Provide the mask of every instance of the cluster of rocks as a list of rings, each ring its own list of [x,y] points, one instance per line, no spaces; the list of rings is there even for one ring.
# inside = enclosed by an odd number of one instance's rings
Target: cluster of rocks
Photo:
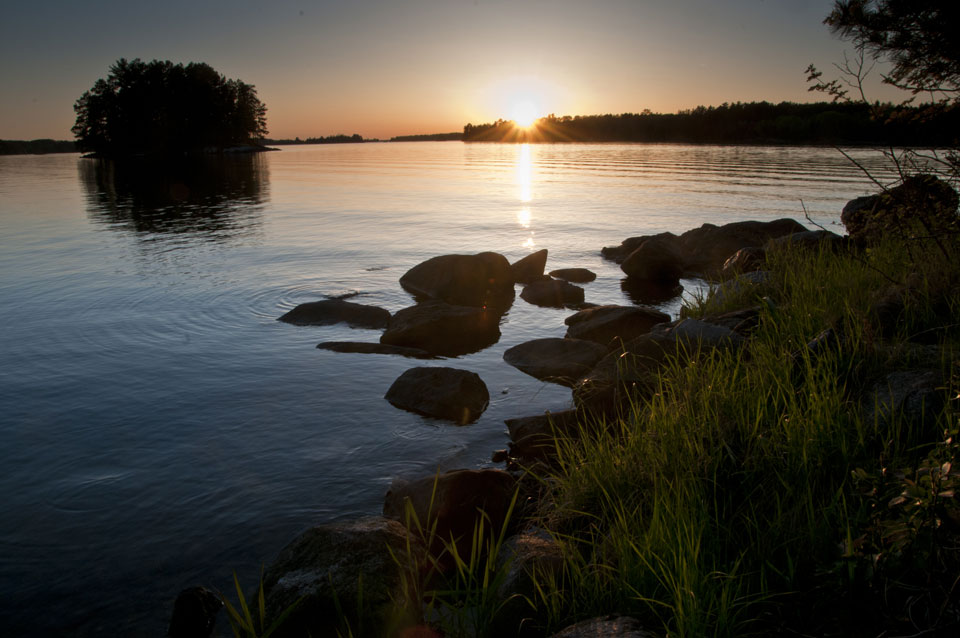
[[[849,250],[851,240],[826,231],[809,231],[793,220],[705,225],[677,236],[670,233],[625,239],[619,246],[602,249],[605,257],[620,264],[629,282],[670,289],[683,277],[696,276],[725,281],[715,296],[757,286],[753,303],[738,310],[676,320],[652,308],[640,306],[586,306],[582,288],[571,284],[593,281],[594,274],[580,268],[545,272],[546,249],[511,264],[499,253],[439,256],[413,267],[399,281],[418,303],[396,313],[335,299],[298,306],[280,320],[301,325],[324,325],[333,322],[384,330],[379,344],[348,342],[323,343],[319,347],[340,352],[368,352],[423,358],[456,356],[485,348],[499,340],[499,320],[513,301],[515,283],[525,284],[520,298],[537,305],[572,308],[565,337],[537,339],[507,349],[503,360],[533,377],[572,388],[572,409],[506,420],[510,449],[495,453],[494,460],[508,462],[507,469],[455,470],[415,480],[394,480],[385,497],[382,516],[316,526],[285,547],[263,577],[267,616],[274,619],[299,600],[279,635],[333,635],[346,622],[355,634],[377,633],[391,622],[389,610],[407,595],[411,577],[441,578],[453,565],[452,552],[469,557],[473,536],[481,529],[486,539],[505,529],[509,535],[499,558],[508,574],[498,594],[506,602],[493,622],[501,635],[517,635],[530,609],[517,601],[533,596],[534,574],[559,573],[564,560],[556,541],[524,520],[536,505],[535,484],[519,469],[555,460],[557,437],[579,437],[585,428],[604,426],[600,415],[616,414],[636,393],[653,392],[663,365],[685,365],[715,350],[745,349],[769,301],[761,297],[766,253],[774,242],[805,248]],[[415,367],[401,374],[385,397],[397,407],[463,424],[475,421],[490,400],[486,385],[474,372],[444,367]],[[878,420],[894,412],[915,411],[918,419],[930,418],[941,380],[931,367],[911,373],[899,371],[879,381],[863,400],[864,408]],[[613,616],[583,621],[554,636],[653,636],[631,618]],[[880,293],[873,314],[883,322],[896,322],[915,291],[909,284]],[[796,361],[818,356],[844,340],[839,328],[820,335],[794,356]],[[214,601],[196,590],[184,590],[184,607],[202,616],[217,613]],[[925,358],[920,343],[916,360]],[[925,353],[931,363],[937,353]]]

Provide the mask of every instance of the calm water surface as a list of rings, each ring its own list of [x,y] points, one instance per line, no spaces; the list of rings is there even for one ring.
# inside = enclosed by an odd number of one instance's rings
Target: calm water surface
[[[839,232],[839,211],[847,200],[871,190],[860,171],[832,149],[650,145],[504,145],[449,142],[288,147],[277,153],[158,166],[113,167],[72,155],[0,157],[0,492],[0,626],[7,635],[163,635],[173,600],[181,588],[199,583],[227,590],[233,569],[250,585],[286,542],[310,525],[377,512],[392,477],[487,465],[490,453],[508,442],[503,419],[569,407],[570,390],[536,381],[502,362],[504,349],[532,338],[564,335],[566,311],[538,308],[518,299],[503,320],[501,342],[482,352],[437,364],[477,371],[491,389],[491,406],[473,426],[457,427],[395,409],[382,398],[394,378],[420,362],[396,357],[331,353],[314,348],[321,340],[378,340],[377,331],[285,325],[274,319],[299,303],[342,294],[395,311],[413,303],[396,281],[412,265],[437,254],[497,250],[513,261],[534,250],[549,248],[548,269],[581,266],[598,272],[598,280],[585,286],[588,302],[629,304],[617,265],[600,260],[599,249],[632,235],[685,230],[703,223],[805,216]],[[879,172],[879,155],[861,150],[856,156]],[[680,299],[659,306],[675,315]]]

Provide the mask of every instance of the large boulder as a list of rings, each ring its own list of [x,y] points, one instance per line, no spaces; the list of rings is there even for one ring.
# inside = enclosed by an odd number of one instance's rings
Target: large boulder
[[[491,251],[472,255],[445,255],[432,258],[413,267],[400,278],[400,285],[419,300],[436,299],[455,305],[482,307],[491,306],[502,308],[508,306],[514,295],[513,273],[508,260],[502,255]]]
[[[317,526],[306,531],[285,547],[267,570],[263,578],[268,626],[292,605],[297,604],[276,635],[281,637],[320,636],[333,636],[349,627],[351,634],[361,636],[378,636],[388,621],[392,599],[402,600],[404,596],[401,567],[393,556],[415,569],[424,562],[424,550],[415,537],[408,538],[407,530],[397,521],[376,517]]]
[[[381,354],[402,356],[411,358],[426,359],[435,358],[434,355],[423,349],[377,343],[361,342],[324,342],[317,345],[317,349],[327,350],[335,352],[345,353]]]
[[[556,441],[558,437],[578,437],[581,427],[586,427],[591,422],[577,410],[571,409],[558,412],[550,412],[540,415],[510,419],[505,420],[511,440],[508,456],[523,466],[543,461],[550,461],[556,457]]]
[[[665,232],[654,235],[649,235],[633,237],[628,238],[622,241],[620,245],[604,247],[601,249],[601,253],[604,258],[620,264],[645,241],[656,238],[668,241],[668,243],[679,238],[674,234],[669,232]]]
[[[848,202],[842,210],[841,220],[852,239],[869,243],[877,242],[886,234],[906,238],[919,232],[924,235],[958,231],[960,227],[960,218],[958,214],[958,194],[948,183],[931,175],[916,175],[906,179],[898,186],[880,194],[857,198]]]
[[[554,338],[541,338],[516,345],[506,350],[502,357],[507,363],[536,378],[564,385],[571,386],[584,374],[590,370],[606,353],[606,347],[590,341],[578,339]]]
[[[397,407],[424,415],[453,421],[458,424],[466,424],[477,420],[489,403],[489,391],[479,375],[469,371],[445,367],[417,367],[406,371],[394,381],[385,396],[390,403]]]
[[[280,321],[300,326],[315,325],[319,326],[345,323],[354,328],[361,328],[382,329],[386,327],[390,318],[390,313],[385,309],[379,307],[353,303],[340,299],[328,299],[300,304],[277,319]]]
[[[630,278],[667,285],[676,285],[685,269],[685,256],[682,251],[679,239],[672,235],[665,234],[652,237],[640,243],[638,247],[625,258],[621,264],[621,270]]]
[[[429,301],[399,311],[391,317],[386,330],[380,338],[380,343],[420,349],[439,356],[457,356],[478,351],[496,343],[500,337],[499,322],[502,314],[491,308],[482,308],[467,306],[456,306],[436,301]]]
[[[565,337],[572,339],[584,339],[598,343],[610,349],[615,349],[625,342],[648,332],[654,325],[670,321],[670,316],[654,309],[645,307],[607,305],[583,310],[566,318],[565,323],[569,326]]]
[[[720,226],[705,224],[682,234],[679,239],[680,248],[685,258],[685,273],[689,275],[713,276],[721,271],[726,260],[742,248],[764,246],[769,240],[793,234],[806,232],[806,228],[793,219],[784,218],[766,222],[756,221],[746,221],[730,223]]]
[[[485,527],[484,538],[489,539],[491,533],[499,534],[505,522],[517,487],[517,480],[506,471],[494,469],[461,469],[413,480],[396,479],[392,483],[384,499],[383,516],[401,522],[413,531],[419,529],[425,532],[435,525],[431,550],[435,557],[452,541],[462,553],[465,548],[467,557],[475,529],[480,525]]]
[[[543,279],[544,275],[544,270],[548,254],[548,249],[543,249],[532,253],[511,264],[510,268],[515,282],[524,283],[531,283]]]
[[[521,298],[534,305],[549,307],[563,307],[584,302],[584,292],[582,288],[563,281],[552,279],[545,279],[526,285],[521,292]]]
[[[597,276],[595,273],[585,268],[564,268],[550,271],[549,274],[551,277],[573,283],[588,283],[594,281]]]

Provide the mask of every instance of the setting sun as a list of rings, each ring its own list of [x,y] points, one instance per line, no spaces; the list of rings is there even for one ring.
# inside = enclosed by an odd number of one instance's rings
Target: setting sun
[[[511,115],[511,119],[519,126],[524,128],[528,128],[535,122],[538,117],[538,113],[535,105],[530,100],[525,100],[514,105]]]

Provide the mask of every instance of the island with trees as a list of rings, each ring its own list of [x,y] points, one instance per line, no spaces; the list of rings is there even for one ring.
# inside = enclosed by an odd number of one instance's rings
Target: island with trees
[[[130,61],[122,58],[111,66],[106,79],[100,79],[76,101],[74,107],[77,117],[72,130],[76,137],[78,150],[100,157],[165,156],[194,152],[221,152],[229,150],[264,150],[261,139],[267,134],[265,105],[259,100],[254,86],[237,79],[228,79],[205,63],[174,64],[168,61]]]

